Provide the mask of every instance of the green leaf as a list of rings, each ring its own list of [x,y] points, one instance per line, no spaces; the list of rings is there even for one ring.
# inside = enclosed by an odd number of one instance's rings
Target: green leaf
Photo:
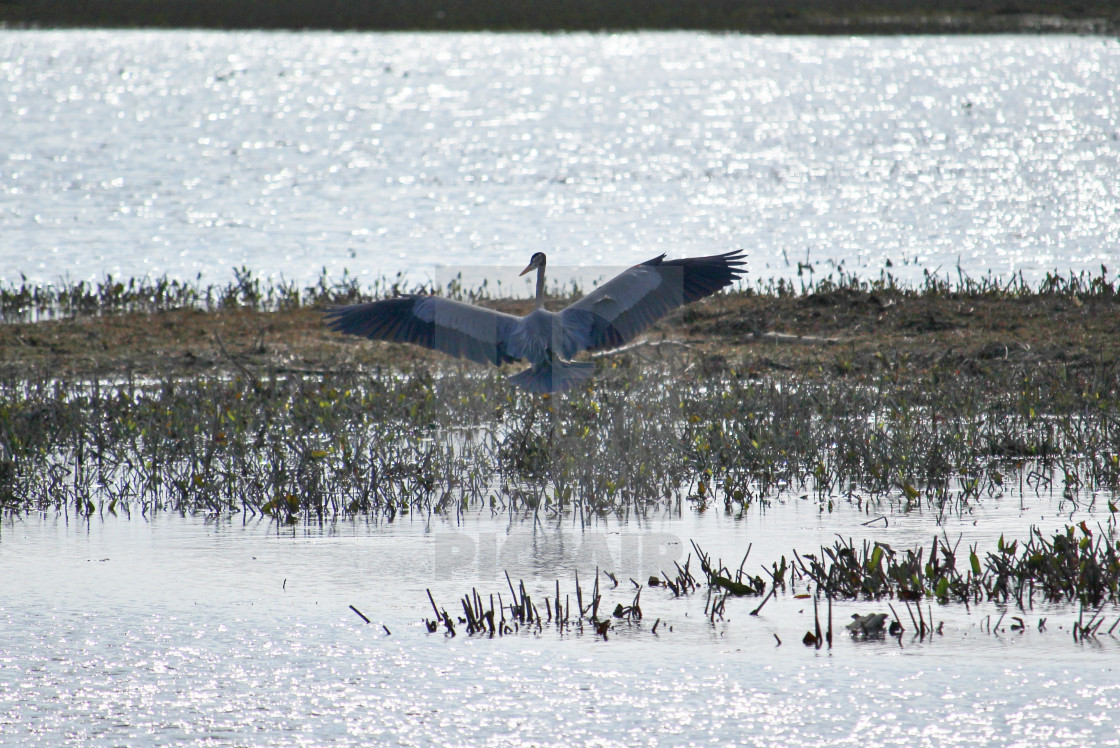
[[[981,568],[980,563],[975,551],[970,551],[970,562],[973,573],[978,576],[981,574]],[[1002,537],[1001,540],[1002,543]]]

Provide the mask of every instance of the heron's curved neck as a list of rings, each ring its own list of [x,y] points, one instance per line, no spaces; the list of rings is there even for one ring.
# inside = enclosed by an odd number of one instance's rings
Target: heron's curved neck
[[[543,309],[545,300],[545,267],[542,266],[537,269],[536,296],[536,309]]]

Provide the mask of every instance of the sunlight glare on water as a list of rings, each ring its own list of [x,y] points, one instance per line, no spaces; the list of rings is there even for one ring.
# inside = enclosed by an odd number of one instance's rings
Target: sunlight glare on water
[[[272,523],[166,516],[78,520],[34,514],[0,525],[0,642],[0,744],[158,745],[190,739],[262,745],[391,742],[413,745],[454,742],[501,745],[631,744],[1005,745],[1115,745],[1120,686],[1115,676],[1116,639],[1076,644],[1068,632],[1077,608],[1040,604],[1026,614],[1027,630],[991,635],[983,621],[1000,607],[931,606],[946,632],[930,642],[912,638],[854,641],[841,631],[831,651],[803,647],[800,635],[812,627],[813,603],[782,592],[756,618],[747,614],[758,598],[731,601],[725,621],[708,621],[703,592],[677,599],[662,587],[642,590],[643,623],[616,626],[608,638],[549,628],[492,639],[427,633],[419,620],[432,614],[425,589],[448,611],[472,587],[485,597],[506,592],[505,567],[541,601],[560,579],[563,595],[573,595],[572,571],[579,570],[587,595],[596,564],[611,563],[623,583],[616,589],[602,576],[605,609],[635,594],[627,578],[685,558],[690,537],[734,566],[750,544],[749,571],[796,547],[805,552],[836,535],[875,538],[901,548],[928,542],[929,518],[908,523],[909,513],[886,510],[890,523],[866,527],[866,513],[844,503],[823,516],[814,502],[792,497],[766,510],[754,507],[741,518],[714,513],[655,514],[621,523],[606,517],[583,530],[570,519],[535,527],[533,520],[478,512],[458,522],[437,517],[276,528]],[[945,521],[945,532],[982,545],[995,524],[1018,538],[1017,524],[1055,528],[1070,520],[1070,503],[1044,496],[996,502]],[[854,612],[888,611],[881,602],[837,602],[837,628]],[[1076,520],[1103,521],[1082,502]],[[645,555],[628,558],[624,549],[652,543]],[[371,618],[368,626],[348,608],[351,604]],[[586,556],[588,543],[606,556]]]
[[[684,257],[747,248],[756,278],[794,277],[803,261],[820,277],[838,268],[876,279],[884,268],[905,281],[921,281],[923,273],[1041,277],[1047,270],[1099,272],[1120,242],[1120,45],[1113,39],[1056,36],[831,38],[761,37],[683,33],[523,35],[28,31],[0,30],[0,112],[6,143],[0,166],[0,282],[155,275],[223,282],[241,265],[269,277],[310,283],[324,267],[335,278],[346,268],[366,281],[403,272],[415,280],[431,280],[439,267],[522,265],[530,251],[545,249],[556,266],[628,265],[662,252]]]

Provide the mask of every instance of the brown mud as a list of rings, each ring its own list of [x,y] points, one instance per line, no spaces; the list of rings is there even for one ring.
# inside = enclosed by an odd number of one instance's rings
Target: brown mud
[[[662,321],[625,350],[608,356],[626,356],[632,361],[669,356],[693,356],[708,370],[755,374],[782,371],[813,377],[848,377],[892,371],[905,378],[919,378],[933,368],[982,376],[1008,366],[1114,367],[1120,350],[1120,297],[1038,293],[1021,295],[840,291],[794,295],[732,293],[697,302]],[[413,346],[376,342],[332,333],[324,328],[319,310],[307,307],[266,313],[242,308],[207,311],[184,309],[147,313],[113,313],[44,321],[0,324],[0,369],[21,379],[150,376],[188,377],[200,373],[328,372],[343,367],[409,366],[426,360],[438,365],[481,366],[468,362],[456,364],[445,356]],[[529,302],[508,301],[489,304],[508,312],[526,313]]]

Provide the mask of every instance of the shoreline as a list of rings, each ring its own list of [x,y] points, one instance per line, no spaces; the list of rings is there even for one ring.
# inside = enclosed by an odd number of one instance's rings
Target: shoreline
[[[1054,3],[1031,0],[1000,2],[993,0],[935,0],[916,10],[914,4],[893,0],[869,0],[856,9],[838,0],[796,0],[780,3],[769,0],[744,0],[731,4],[714,0],[679,2],[648,0],[638,3],[575,1],[558,5],[527,4],[510,0],[488,0],[467,4],[450,4],[426,0],[394,4],[325,4],[308,0],[251,1],[232,5],[214,0],[170,0],[138,4],[130,0],[108,0],[99,3],[61,4],[44,0],[12,0],[0,3],[0,29],[185,29],[392,32],[577,32],[698,31],[718,33],[794,35],[1059,34],[1112,35],[1120,34],[1120,7],[1106,0]]]
[[[693,357],[705,369],[759,374],[767,371],[819,378],[873,376],[896,367],[905,378],[921,379],[933,371],[960,371],[999,379],[1022,367],[1113,369],[1120,364],[1120,290],[1106,281],[1094,288],[1069,286],[1049,294],[1039,289],[1008,292],[938,288],[920,290],[859,288],[823,284],[798,292],[732,291],[689,305],[656,324],[625,351],[601,354],[600,358]],[[102,309],[65,318],[0,322],[0,375],[11,380],[82,379],[122,376],[185,377],[212,374],[319,372],[350,369],[462,366],[487,369],[411,345],[383,343],[332,333],[323,326],[320,313],[323,306],[360,300],[352,297],[326,297],[271,310],[233,301],[211,310],[173,305],[148,311]],[[528,300],[486,300],[477,303],[517,314],[529,312]],[[551,298],[549,308],[561,309],[568,300]]]

